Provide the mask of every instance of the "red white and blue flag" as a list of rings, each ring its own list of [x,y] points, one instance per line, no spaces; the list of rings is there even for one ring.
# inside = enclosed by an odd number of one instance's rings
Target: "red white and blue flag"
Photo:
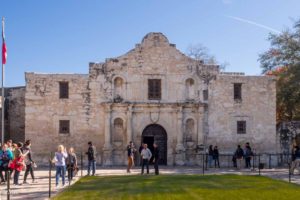
[[[7,50],[5,41],[4,26],[4,19],[2,19],[2,64],[6,64],[7,58]]]

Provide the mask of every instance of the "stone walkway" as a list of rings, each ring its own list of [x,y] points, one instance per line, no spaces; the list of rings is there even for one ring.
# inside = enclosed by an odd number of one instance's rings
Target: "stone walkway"
[[[37,183],[31,183],[31,179],[29,175],[28,182],[31,184],[26,184],[18,186],[11,185],[11,189],[10,191],[11,197],[10,199],[14,200],[23,199],[21,200],[30,199],[35,199],[39,200],[48,199],[49,191],[49,172],[45,169],[35,171]],[[161,174],[203,174],[202,168],[190,167],[163,167],[159,170]],[[119,175],[136,175],[140,174],[140,169],[137,168],[132,170],[132,173],[128,174],[126,172],[125,167],[123,168],[102,168],[96,171],[98,176]],[[269,177],[286,181],[289,181],[288,173],[288,169],[265,169],[261,171],[261,175]],[[205,174],[228,174],[251,175],[258,175],[258,171],[244,170],[239,171],[231,169],[210,169],[205,171]],[[52,186],[51,196],[53,196],[64,188],[55,188],[55,180],[54,176],[56,171],[52,171]],[[7,200],[7,194],[6,185],[0,185],[0,200]],[[292,176],[291,182],[298,184],[300,184],[300,175]],[[20,177],[20,180],[23,180],[23,172]],[[86,171],[83,171],[83,176],[86,175]],[[82,173],[79,170],[78,176]],[[151,167],[151,172],[153,175],[153,170]],[[75,177],[77,181],[79,177]]]

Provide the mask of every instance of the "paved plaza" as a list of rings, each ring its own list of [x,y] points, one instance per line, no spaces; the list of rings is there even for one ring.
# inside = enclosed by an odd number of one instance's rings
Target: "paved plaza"
[[[30,177],[28,180],[29,184],[18,186],[11,185],[11,188],[10,192],[12,200],[23,199],[35,199],[39,200],[48,199],[49,191],[49,172],[46,168],[35,171],[37,183],[31,183]],[[162,175],[165,174],[202,174],[203,172],[202,168],[198,167],[162,167],[160,171]],[[130,174],[126,173],[126,168],[99,168],[97,171],[97,176],[120,175],[140,175],[140,169],[136,167]],[[256,170],[253,171],[244,169],[239,171],[232,169],[213,169],[205,170],[205,174],[227,174],[250,175],[258,175],[258,171]],[[285,181],[289,181],[288,173],[288,169],[265,169],[261,171],[261,175],[270,177],[276,179],[284,180]],[[64,188],[55,188],[55,172],[53,169],[52,173],[51,196],[53,196],[62,190]],[[0,196],[0,200],[4,200],[7,198],[7,194],[6,185],[0,185],[1,194]],[[300,184],[300,175],[296,175],[292,177],[291,182],[298,184]],[[81,174],[80,170],[75,180],[78,180]],[[150,170],[150,175],[154,175],[154,170]],[[86,176],[86,171],[83,171],[83,176]],[[20,180],[23,180],[23,173],[20,177]]]

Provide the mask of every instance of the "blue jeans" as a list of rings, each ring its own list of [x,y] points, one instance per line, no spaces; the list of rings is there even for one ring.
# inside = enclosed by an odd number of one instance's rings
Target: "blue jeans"
[[[92,166],[92,175],[95,175],[96,167],[96,161],[94,160],[89,160],[88,163],[88,175],[90,175],[90,172]]]
[[[65,174],[66,170],[65,166],[56,166],[56,186],[57,186],[59,182],[59,178],[62,177],[62,184],[65,185]]]

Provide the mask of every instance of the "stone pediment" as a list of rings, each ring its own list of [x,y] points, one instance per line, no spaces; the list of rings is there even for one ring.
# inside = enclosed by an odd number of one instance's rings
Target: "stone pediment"
[[[189,57],[184,54],[177,49],[176,50],[176,45],[170,43],[168,39],[164,34],[157,32],[150,32],[143,37],[141,43],[136,44],[135,48],[131,50],[125,54],[118,57],[113,58],[109,58],[103,63],[99,64],[95,63],[91,63],[90,68],[90,72],[98,69],[106,71],[109,74],[121,74],[126,71],[129,74],[157,74],[161,75],[172,74],[187,74],[196,73],[196,71],[200,69],[204,69],[209,71],[214,70],[212,71],[218,70],[218,66],[205,66],[202,62]]]

